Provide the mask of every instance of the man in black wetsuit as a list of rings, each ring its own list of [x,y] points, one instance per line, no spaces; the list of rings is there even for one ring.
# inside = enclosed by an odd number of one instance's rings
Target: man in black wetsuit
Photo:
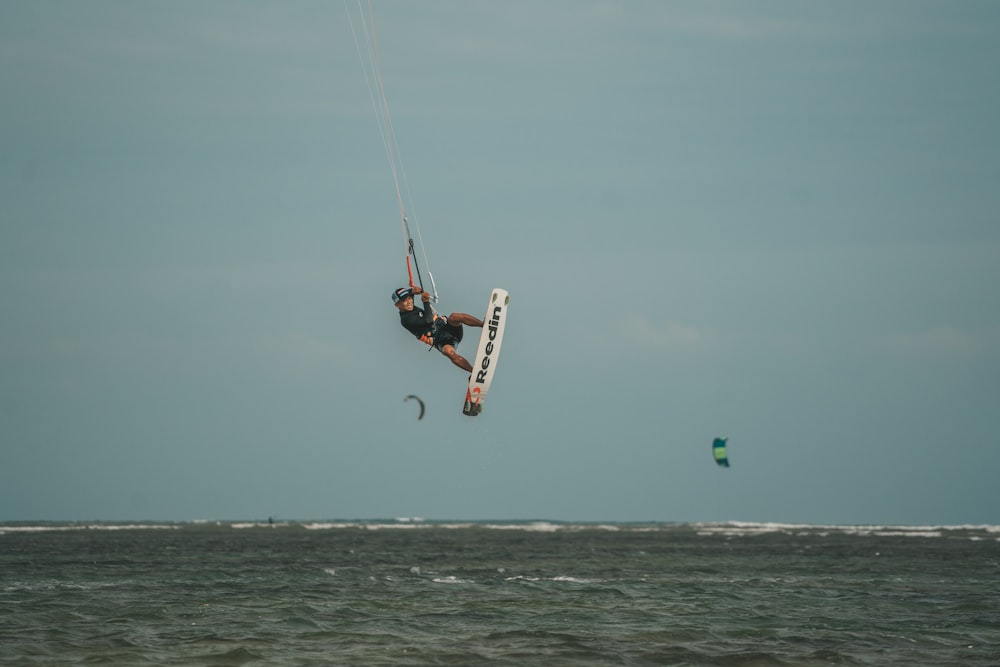
[[[392,300],[400,314],[401,325],[425,343],[437,349],[457,366],[470,373],[473,367],[465,358],[458,354],[455,347],[463,338],[462,324],[482,328],[483,321],[465,313],[452,313],[447,318],[436,315],[430,305],[430,295],[418,287],[404,287],[393,291]],[[420,294],[425,305],[423,309],[414,307],[414,294]]]

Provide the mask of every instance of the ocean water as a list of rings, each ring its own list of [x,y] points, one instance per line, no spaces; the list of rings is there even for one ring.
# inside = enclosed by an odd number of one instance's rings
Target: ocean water
[[[445,523],[417,520],[330,523],[0,524],[0,664],[7,665],[908,665],[1000,666],[1000,526],[935,527],[809,526],[734,523],[682,524]]]

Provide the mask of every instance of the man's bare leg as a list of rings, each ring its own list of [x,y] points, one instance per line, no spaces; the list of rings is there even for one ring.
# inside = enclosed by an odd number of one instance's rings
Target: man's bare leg
[[[458,354],[453,345],[445,345],[440,348],[442,353],[451,360],[452,363],[457,366],[470,373],[472,372],[472,365],[465,358]]]
[[[462,324],[480,328],[484,325],[483,321],[471,315],[464,313],[452,313],[447,318],[448,324],[451,326]]]

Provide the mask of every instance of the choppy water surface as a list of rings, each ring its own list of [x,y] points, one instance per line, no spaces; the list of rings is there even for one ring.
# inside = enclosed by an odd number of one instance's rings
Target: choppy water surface
[[[999,665],[1000,655],[1000,527],[834,527],[755,524],[583,525],[542,523],[472,524],[389,521],[291,524],[35,525],[0,524],[0,664],[253,665]]]

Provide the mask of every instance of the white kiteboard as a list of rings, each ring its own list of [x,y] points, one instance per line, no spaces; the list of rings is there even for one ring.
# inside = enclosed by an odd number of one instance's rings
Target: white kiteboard
[[[474,417],[480,413],[494,376],[503,336],[509,299],[508,291],[496,287],[491,293],[475,358],[472,364],[473,370],[470,378],[463,410],[463,414]]]

